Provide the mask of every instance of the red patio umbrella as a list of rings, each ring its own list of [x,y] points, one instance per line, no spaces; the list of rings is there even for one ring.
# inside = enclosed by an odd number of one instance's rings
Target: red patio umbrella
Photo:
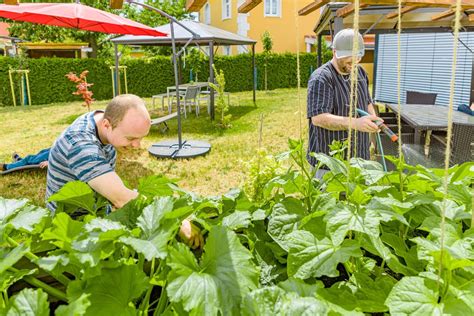
[[[24,3],[26,4],[12,5],[0,4],[0,17],[11,19],[13,20],[71,28],[75,28],[83,30],[106,33],[117,34],[139,35],[162,36],[166,36],[166,34],[158,31],[148,26],[117,15],[77,3]]]

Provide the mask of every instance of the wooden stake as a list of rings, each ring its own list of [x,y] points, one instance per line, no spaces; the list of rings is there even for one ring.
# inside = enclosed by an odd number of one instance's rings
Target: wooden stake
[[[110,0],[110,8],[113,9],[121,9],[123,5],[123,0]]]

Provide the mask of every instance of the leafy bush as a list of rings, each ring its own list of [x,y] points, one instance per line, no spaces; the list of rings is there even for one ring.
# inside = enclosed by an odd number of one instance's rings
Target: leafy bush
[[[113,64],[112,60],[100,59],[75,59],[53,58],[43,58],[39,59],[28,59],[27,63],[29,71],[31,96],[33,104],[43,104],[73,101],[77,100],[70,93],[70,84],[64,80],[64,74],[71,72],[80,73],[85,70],[89,70],[88,80],[94,83],[94,95],[97,100],[104,100],[112,98],[112,81],[110,68]],[[158,56],[150,59],[124,59],[121,64],[127,67],[128,92],[144,97],[150,97],[155,94],[166,92],[166,87],[174,85],[174,79],[172,63],[169,57]],[[256,54],[257,80],[257,88],[263,90],[265,86],[264,79],[265,62],[267,66],[267,85],[268,89],[296,87],[297,83],[296,74],[296,54],[272,54],[266,57],[262,54]],[[215,56],[215,68],[227,74],[226,87],[227,92],[247,91],[252,90],[253,81],[252,58],[250,54],[242,54],[234,56]],[[8,75],[8,68],[18,69],[18,60],[8,57],[0,57],[0,105],[13,105]],[[208,59],[199,55],[183,67],[182,82],[187,82],[189,78],[189,73],[191,69],[199,74],[199,81],[206,81],[209,76],[209,68]],[[301,77],[301,85],[305,87],[311,73],[316,67],[316,55],[304,53],[300,55]]]
[[[64,304],[55,309],[56,315],[130,315],[134,314],[253,315],[341,315],[370,313],[400,315],[472,315],[474,311],[474,258],[472,221],[472,185],[474,178],[474,162],[449,168],[448,193],[443,193],[443,170],[399,164],[400,170],[385,173],[379,163],[358,159],[343,161],[321,154],[316,154],[318,161],[330,169],[321,182],[315,178],[306,161],[302,141],[290,141],[290,150],[279,157],[290,159],[292,167],[261,184],[263,192],[258,204],[251,202],[242,190],[234,189],[219,197],[202,197],[182,190],[165,178],[154,176],[141,180],[138,189],[140,197],[107,216],[103,215],[103,202],[94,200],[94,193],[85,183],[71,182],[51,198],[66,207],[52,218],[47,210],[28,204],[27,200],[0,199],[0,292],[0,314],[48,315],[56,305],[49,306],[48,297]],[[175,238],[181,220],[190,216],[203,230],[206,240],[203,251],[193,251]],[[40,269],[51,275],[58,283],[53,287],[40,281]],[[12,294],[13,284],[26,281],[35,288]],[[79,207],[88,213],[73,219],[70,214]],[[444,212],[445,220],[442,225],[441,216]]]

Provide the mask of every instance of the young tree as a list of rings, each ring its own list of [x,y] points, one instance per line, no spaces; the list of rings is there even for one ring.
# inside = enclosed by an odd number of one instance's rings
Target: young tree
[[[265,90],[267,90],[267,60],[269,55],[271,54],[273,46],[273,41],[268,31],[265,31],[262,36],[261,38],[263,47],[264,59],[264,74]]]

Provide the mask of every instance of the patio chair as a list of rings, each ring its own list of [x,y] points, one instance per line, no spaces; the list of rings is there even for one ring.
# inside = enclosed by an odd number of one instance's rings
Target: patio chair
[[[160,93],[162,94],[153,95],[152,98],[152,105],[154,110],[155,108],[155,99],[159,98],[160,100],[161,98],[162,110],[164,110],[164,99],[169,97],[168,94],[169,93]],[[169,103],[169,100],[168,101]]]
[[[437,93],[427,93],[415,91],[406,91],[406,104],[416,104],[431,105],[435,105],[436,100],[437,96]],[[427,132],[426,130],[424,151],[426,156],[428,156],[429,152],[430,140],[432,134],[432,130],[428,130]]]
[[[188,86],[185,91],[180,91],[179,95],[181,103],[185,118],[187,117],[187,106],[190,113],[192,110],[192,105],[194,105],[196,109],[196,114],[197,116],[199,111],[198,106],[198,102],[197,98],[200,88],[196,86]],[[176,103],[176,97],[174,94],[171,98],[171,101],[169,105],[169,111],[171,114],[171,109],[172,105]]]
[[[451,151],[451,157],[450,162],[453,164],[461,164],[461,163],[474,160],[474,126],[470,125],[466,125],[457,123],[453,123]],[[441,135],[433,134],[431,139],[435,140],[445,148],[447,142],[446,135]]]
[[[406,104],[419,104],[434,105],[436,100],[437,94],[435,93],[426,93],[415,91],[406,91]]]

